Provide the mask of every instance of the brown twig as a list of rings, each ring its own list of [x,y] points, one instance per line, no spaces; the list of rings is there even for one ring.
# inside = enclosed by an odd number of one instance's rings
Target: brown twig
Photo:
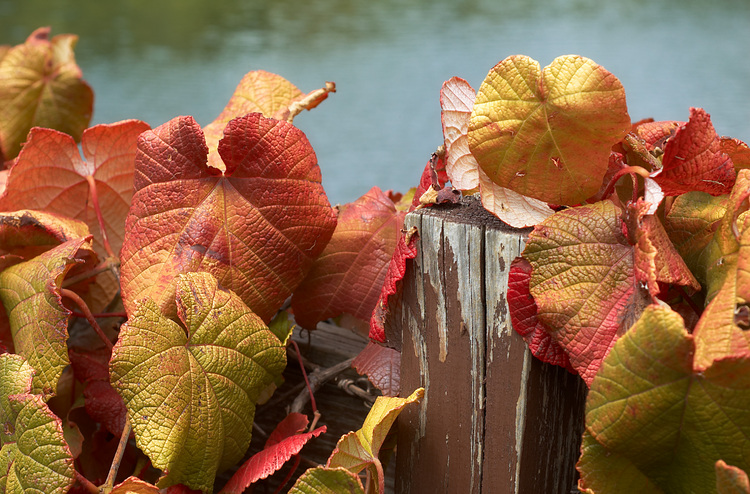
[[[320,388],[320,386],[337,375],[345,371],[350,368],[354,358],[350,358],[331,367],[327,368],[321,368],[313,372],[309,376],[309,380],[310,394]],[[290,412],[301,412],[307,402],[307,393],[301,392],[295,399],[292,404]],[[318,408],[315,406],[314,410]]]
[[[118,470],[123,458],[125,449],[127,445],[132,428],[128,417],[126,415],[126,419],[122,434],[105,483],[101,488],[101,492],[104,494],[108,494],[113,488],[115,480]]]
[[[76,481],[91,494],[100,494],[99,488],[90,481],[79,472],[75,470]]]
[[[60,292],[62,296],[71,300],[82,310],[84,316],[100,338],[110,350],[113,348],[113,344],[105,334],[96,321],[95,317],[93,315],[83,299],[77,294],[71,290],[65,288],[61,288]]]

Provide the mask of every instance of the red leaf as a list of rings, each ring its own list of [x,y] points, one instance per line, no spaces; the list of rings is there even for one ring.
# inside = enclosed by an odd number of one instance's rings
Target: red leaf
[[[727,194],[731,191],[736,175],[732,161],[726,153],[722,151],[721,142],[711,122],[709,114],[702,109],[691,108],[689,121],[678,129],[673,138],[668,140],[664,147],[664,155],[662,159],[662,170],[651,175],[669,197],[693,191],[703,191],[715,196]]]
[[[352,367],[356,369],[359,374],[366,375],[372,384],[382,391],[384,396],[398,396],[400,389],[400,361],[401,353],[397,350],[389,348],[374,342],[370,341],[367,345],[357,356],[352,363]]]
[[[376,304],[384,281],[389,261],[395,249],[406,211],[397,211],[393,202],[378,187],[374,187],[356,201],[341,207],[336,228],[330,241],[313,265],[308,275],[292,296],[292,306],[297,323],[308,329],[314,329],[319,321],[346,313],[365,321],[369,319]]]
[[[635,126],[634,130],[636,134],[644,140],[649,151],[653,151],[657,148],[664,149],[665,142],[674,135],[678,128],[686,123],[677,121],[648,121]]]
[[[173,303],[177,274],[204,270],[215,276],[223,287],[235,291],[254,312],[267,322],[303,279],[331,237],[336,223],[335,215],[322,188],[320,170],[313,150],[303,133],[291,124],[266,118],[258,112],[230,121],[218,148],[227,170],[223,172],[207,165],[207,149],[202,130],[192,117],[179,117],[140,136],[136,158],[135,193],[126,225],[127,241],[122,250],[122,297],[127,312],[132,314],[137,300],[151,296],[164,310]]]
[[[415,258],[417,254],[417,248],[418,234],[415,228],[401,235],[389,265],[379,300],[371,316],[369,337],[373,340],[385,343],[387,334],[386,321],[387,317],[393,308],[393,304],[398,303],[403,277],[406,270],[406,260]]]
[[[318,436],[326,431],[326,427],[322,426],[309,433],[300,433],[307,425],[308,420],[303,414],[293,413],[285,418],[276,428],[267,441],[265,448],[245,462],[232,477],[219,494],[242,494],[248,486],[259,480],[266,478],[278,470],[292,457],[297,454],[310,439]]]
[[[412,207],[410,211],[421,205],[423,206],[434,203],[446,202],[445,199],[452,199],[444,197],[438,200],[437,192],[443,189],[446,183],[449,179],[445,167],[445,155],[434,153],[426,165],[424,169],[412,201]],[[427,193],[434,194],[432,197],[426,196]],[[460,199],[460,192],[458,196]]]
[[[572,367],[565,351],[551,336],[537,317],[538,308],[529,290],[532,268],[531,263],[522,257],[517,257],[511,264],[508,281],[507,300],[513,329],[520,334],[529,346],[531,353],[536,357],[545,362],[563,367],[575,374],[576,372]]]

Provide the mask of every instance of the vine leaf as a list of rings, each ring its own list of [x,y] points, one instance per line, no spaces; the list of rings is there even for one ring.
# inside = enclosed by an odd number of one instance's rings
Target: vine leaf
[[[256,402],[260,393],[283,371],[286,363],[284,348],[281,343],[233,292],[222,289],[209,273],[187,273],[178,277],[175,298],[179,323],[164,316],[153,300],[146,299],[139,303],[128,321],[122,328],[110,362],[110,381],[125,401],[138,446],[165,475],[158,484],[161,488],[180,483],[192,488],[210,492],[216,474],[239,461],[249,445]]]
[[[567,354],[563,348],[555,341],[537,317],[538,309],[536,303],[529,290],[532,268],[531,262],[522,257],[518,257],[512,261],[508,277],[507,301],[513,329],[520,334],[528,345],[532,354],[539,359],[545,362],[564,367],[575,374]]]
[[[565,56],[557,58],[542,71],[539,63],[529,57],[516,55],[507,58],[491,69],[479,89],[473,109],[468,132],[469,145],[481,168],[494,183],[524,195],[555,204],[576,204],[595,194],[599,188],[608,166],[610,149],[630,131],[631,124],[626,105],[624,89],[615,76],[591,60],[580,56]]]
[[[288,120],[290,116],[290,106],[317,91],[314,91],[306,95],[290,82],[279,75],[261,70],[248,72],[241,80],[227,104],[219,116],[204,128],[204,133],[209,151],[208,160],[208,166],[224,170],[224,165],[218,152],[218,144],[222,137],[224,129],[230,120],[252,113],[262,113],[265,117],[280,120]],[[321,99],[326,99],[329,91],[316,90],[321,93]]]
[[[160,490],[155,486],[138,478],[138,477],[131,476],[113,488],[110,494],[159,494]]]
[[[392,425],[404,407],[410,404],[419,402],[424,397],[424,388],[419,388],[406,398],[386,397],[378,397],[367,416],[362,427],[357,431],[345,434],[338,442],[326,465],[327,468],[343,467],[356,474],[368,468],[373,479],[378,479],[380,487],[379,493],[384,494],[383,483],[383,472],[379,457],[380,449]]]
[[[400,391],[400,365],[401,353],[397,350],[382,345],[373,341],[369,341],[365,348],[357,355],[352,363],[352,367],[361,375],[366,375],[372,384],[380,390],[384,396],[394,397],[398,395]]]
[[[693,191],[705,192],[715,196],[730,193],[735,180],[736,174],[732,160],[722,149],[722,143],[711,122],[710,115],[700,108],[690,108],[690,120],[676,129],[674,136],[665,142],[661,169],[654,172],[651,177],[659,184],[666,195],[673,196]]]
[[[310,432],[302,432],[307,428],[308,420],[305,415],[297,413],[289,413],[277,426],[268,439],[263,450],[254,455],[240,467],[220,492],[220,494],[242,494],[248,486],[267,477],[277,471],[291,458],[299,453],[304,445],[311,439],[318,436],[326,431],[326,427],[322,426]]]
[[[718,460],[715,465],[716,476],[717,480],[716,485],[717,494],[750,494],[750,481],[747,474],[744,470],[728,464],[722,460]]]
[[[53,494],[65,494],[74,484],[74,473],[73,458],[64,438],[61,420],[52,413],[40,395],[31,394],[33,371],[20,355],[4,354],[0,356],[0,431],[0,492],[41,492]]]
[[[33,32],[23,44],[10,48],[0,60],[0,108],[4,108],[0,116],[0,159],[10,160],[16,157],[31,127],[48,127],[67,133],[77,140],[88,125],[93,111],[93,90],[82,78],[81,69],[76,65],[73,49],[79,37],[70,34],[58,35],[49,40],[50,27],[42,27]]]
[[[0,296],[9,318],[14,345],[16,352],[26,358],[36,374],[34,378],[34,392],[43,392],[46,397],[54,394],[63,369],[69,363],[66,344],[68,336],[67,325],[70,311],[63,306],[60,293],[63,278],[68,271],[80,258],[79,252],[90,251],[90,236],[68,241],[28,261],[9,267],[0,274]]]
[[[716,488],[715,462],[721,459],[744,470],[749,469],[748,452],[750,448],[750,418],[746,412],[750,404],[750,360],[746,356],[716,360],[705,371],[695,367],[693,357],[695,349],[693,337],[687,333],[682,318],[669,308],[651,305],[647,308],[634,326],[614,346],[591,385],[586,407],[586,429],[599,448],[584,447],[579,465],[582,486],[591,488],[609,476],[618,474],[613,468],[621,468],[623,463],[638,471],[664,492],[713,492]],[[625,486],[607,492],[634,492]],[[620,464],[610,463],[610,457]],[[589,456],[598,454],[598,460]]]
[[[291,302],[297,323],[308,329],[314,329],[319,321],[346,313],[362,320],[368,321],[377,302],[384,282],[389,262],[395,250],[406,212],[397,210],[393,201],[376,186],[352,203],[340,207],[336,228],[327,246],[315,261],[308,275],[295,291]]]
[[[452,185],[459,190],[466,191],[480,190],[482,203],[485,208],[506,223],[517,228],[523,228],[535,225],[553,213],[546,203],[523,195],[495,184],[479,166],[478,162],[471,153],[467,134],[472,110],[476,96],[472,87],[463,79],[454,77],[444,83],[441,92],[441,115],[446,154],[446,171]]]
[[[335,468],[318,467],[309,469],[301,476],[290,490],[288,494],[339,494],[343,492],[351,494],[364,494],[364,489],[357,475],[342,467]]]
[[[321,174],[312,148],[302,132],[289,123],[266,118],[256,112],[229,122],[217,149],[227,167],[224,172],[207,165],[207,147],[201,130],[192,117],[178,117],[155,129],[140,134],[136,156],[135,193],[125,228],[127,241],[122,248],[122,297],[126,311],[132,314],[138,300],[151,296],[163,309],[174,299],[175,279],[180,272],[203,271],[212,273],[223,286],[236,292],[250,308],[267,322],[303,279],[333,233],[337,221],[321,185]]]
[[[390,334],[392,341],[400,341],[400,335],[394,333],[395,329],[389,322],[388,315],[394,311],[396,305],[400,303],[403,277],[406,271],[407,260],[414,259],[418,251],[418,234],[415,227],[400,236],[387,270],[381,293],[370,320],[369,339],[384,343]]]

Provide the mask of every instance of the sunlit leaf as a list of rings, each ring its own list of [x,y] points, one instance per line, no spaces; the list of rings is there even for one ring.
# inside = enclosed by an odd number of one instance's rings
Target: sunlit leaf
[[[729,137],[721,137],[720,140],[721,151],[727,154],[732,161],[736,171],[743,169],[750,168],[750,146],[744,142],[738,139]]]
[[[159,489],[155,486],[136,477],[131,476],[119,484],[114,487],[110,494],[159,494]]]
[[[165,317],[152,299],[146,299],[137,305],[129,320],[122,328],[110,362],[111,382],[125,400],[138,447],[147,454],[155,466],[167,474],[159,483],[160,488],[182,482],[193,489],[210,490],[216,473],[234,464],[242,458],[250,442],[256,400],[263,389],[283,371],[286,362],[284,349],[279,341],[233,292],[224,290],[209,273],[190,273],[179,276],[176,289],[177,314],[180,324]]]
[[[693,191],[700,191],[715,195],[729,194],[734,183],[736,174],[732,161],[727,154],[722,151],[720,138],[715,131],[708,114],[702,109],[691,108],[689,121],[677,129],[674,136],[665,143],[661,170],[652,174],[653,179],[657,182],[668,196],[672,196]]]
[[[221,491],[220,494],[242,494],[249,485],[267,477],[280,469],[290,458],[299,453],[302,448],[311,438],[316,437],[326,431],[326,427],[322,426],[308,433],[303,432],[307,426],[308,420],[306,416],[298,413],[292,413],[279,423],[267,441],[264,449],[252,457],[240,467]]]
[[[597,466],[587,454],[617,455],[631,464],[659,488],[666,492],[714,492],[716,487],[715,462],[721,459],[742,469],[750,467],[750,416],[746,413],[750,404],[750,358],[730,358],[716,361],[708,368],[702,371],[693,367],[694,344],[679,315],[665,307],[649,306],[631,330],[621,337],[605,360],[589,391],[586,409],[586,430],[601,447],[597,451],[586,448],[580,464],[593,466],[581,468],[582,484],[588,486],[618,472]],[[608,492],[634,492],[617,490]]]
[[[344,468],[335,468],[318,467],[309,469],[301,476],[290,490],[288,494],[339,494],[343,493],[352,494],[364,494],[364,489],[357,475]]]
[[[534,226],[553,214],[554,212],[546,203],[520,194],[510,189],[504,188],[491,181],[483,171],[479,168],[479,182],[482,204],[485,208],[504,222],[515,228],[524,228]]]
[[[395,203],[378,188],[374,187],[354,202],[340,207],[336,228],[330,241],[314,263],[308,275],[292,296],[292,307],[296,320],[303,328],[314,329],[319,321],[347,313],[365,321],[369,320],[380,294],[390,260],[395,250],[406,212],[396,210]]]
[[[75,34],[58,35],[49,40],[50,27],[43,27],[33,32],[24,43],[9,49],[0,61],[0,117],[0,154],[7,160],[15,158],[31,127],[46,127],[56,129],[71,135],[78,141],[82,132],[88,126],[93,110],[93,91],[81,77],[81,71],[75,61],[73,50],[78,38]]]
[[[79,250],[90,249],[90,237],[70,240],[30,260],[11,267],[0,273],[0,297],[8,314],[16,352],[26,358],[35,371],[34,389],[48,395],[54,394],[63,368],[69,364],[66,343],[68,337],[67,326],[70,311],[63,306],[60,293],[63,277],[76,261]]]
[[[507,300],[509,313],[513,329],[522,336],[534,356],[545,362],[563,367],[574,372],[566,352],[552,337],[537,317],[538,311],[537,305],[529,291],[532,267],[528,260],[522,257],[518,257],[512,261],[508,277]]]
[[[389,264],[385,279],[379,299],[370,319],[370,328],[369,335],[370,339],[384,343],[392,328],[387,327],[388,316],[400,302],[400,293],[402,289],[402,282],[406,269],[407,260],[413,259],[417,256],[418,234],[415,229],[401,235]]]
[[[716,486],[717,494],[750,494],[750,481],[746,472],[741,469],[734,466],[728,465],[722,460],[718,460],[715,465],[716,475]]]
[[[500,186],[530,197],[556,204],[576,204],[597,193],[608,165],[610,148],[630,131],[631,126],[622,85],[616,77],[591,60],[578,56],[559,57],[543,70],[535,60],[525,56],[511,56],[502,61],[491,70],[479,89],[471,117],[468,134],[470,149],[489,178]]]
[[[419,402],[424,397],[424,388],[419,388],[407,398],[383,397],[378,397],[369,412],[362,427],[357,431],[348,433],[341,438],[326,465],[328,468],[343,467],[354,473],[358,473],[368,467],[373,478],[378,479],[382,486],[383,478],[383,472],[378,459],[381,447],[392,425],[404,407],[410,404]],[[381,489],[380,494],[384,494]]]
[[[687,122],[671,121],[650,121],[635,125],[634,131],[637,136],[643,139],[649,151],[654,151],[657,149],[663,150],[666,142],[669,138],[673,137],[679,127]]]
[[[401,353],[395,349],[387,347],[373,341],[369,341],[365,348],[357,355],[352,363],[352,367],[359,373],[367,376],[371,383],[381,391],[384,396],[397,396],[400,391],[400,371]]]
[[[441,116],[446,156],[446,171],[453,187],[463,191],[469,191],[479,188],[478,165],[470,150],[467,136],[469,122],[476,95],[474,90],[465,80],[454,76],[443,84],[440,95]]]
[[[0,356],[0,425],[0,493],[28,493],[65,494],[74,483],[73,458],[64,438],[61,420],[50,411],[40,395],[33,395],[29,393],[31,389],[31,368],[18,356],[5,354]]]
[[[135,193],[126,226],[127,241],[123,247],[121,276],[123,302],[128,313],[132,313],[139,298],[151,297],[164,309],[174,297],[175,278],[180,272],[205,271],[212,273],[222,285],[235,291],[256,314],[267,322],[306,275],[315,259],[325,247],[335,227],[336,219],[321,185],[321,175],[313,150],[303,133],[289,123],[268,119],[256,113],[230,121],[218,148],[226,166],[225,173],[206,165],[207,149],[201,129],[191,117],[179,117],[140,136],[136,158]]]

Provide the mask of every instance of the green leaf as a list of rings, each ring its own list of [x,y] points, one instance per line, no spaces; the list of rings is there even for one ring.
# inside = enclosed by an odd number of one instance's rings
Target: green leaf
[[[28,261],[13,266],[0,273],[0,296],[7,312],[9,319],[16,352],[26,358],[36,373],[34,380],[34,390],[48,396],[54,394],[63,369],[69,362],[66,343],[68,338],[67,325],[70,312],[62,304],[60,292],[63,278],[72,265],[76,263],[79,250],[91,252],[90,237],[68,241]]]
[[[49,40],[50,27],[43,27],[33,32],[23,44],[10,48],[0,62],[0,114],[0,152],[7,161],[16,157],[31,127],[48,127],[70,134],[76,141],[80,140],[81,134],[88,125],[93,111],[93,91],[81,77],[81,71],[75,61],[73,49],[79,37],[69,34],[56,36]]]
[[[355,432],[351,432],[343,436],[339,441],[326,466],[331,468],[336,467],[343,467],[356,474],[368,467],[373,478],[379,478],[382,487],[383,474],[379,459],[380,449],[393,423],[406,405],[420,401],[424,395],[424,388],[419,388],[406,398],[386,397],[381,396],[377,398],[366,418],[362,428]],[[379,494],[384,494],[382,488]]]
[[[73,458],[64,438],[61,420],[50,411],[41,396],[29,394],[31,383],[31,369],[19,356],[7,355],[0,355],[0,431],[0,493],[35,493],[64,494],[71,488],[74,482]]]
[[[343,493],[354,494],[364,494],[364,490],[360,481],[357,475],[342,467],[335,468],[319,467],[315,467],[307,470],[296,482],[289,492],[289,494],[339,494]]]
[[[494,183],[524,195],[555,204],[576,204],[597,193],[608,166],[610,149],[630,131],[631,124],[626,105],[624,88],[615,76],[591,60],[578,56],[558,57],[542,71],[538,62],[526,56],[511,56],[502,61],[491,70],[479,89],[472,113],[468,132],[469,146],[480,167]]]
[[[615,454],[628,461],[659,488],[666,492],[714,492],[716,488],[714,465],[720,458],[746,471],[750,464],[750,415],[746,412],[750,407],[750,358],[735,357],[714,361],[710,368],[703,370],[694,368],[693,356],[695,349],[692,336],[686,332],[681,316],[669,309],[659,306],[649,306],[635,325],[614,346],[591,385],[586,407],[586,430],[603,449],[598,454]],[[607,468],[582,467],[582,485],[587,487],[617,473]],[[595,466],[584,450],[583,465]]]
[[[216,474],[239,461],[249,445],[256,402],[261,391],[282,372],[286,364],[285,351],[280,342],[234,293],[221,288],[208,272],[179,275],[175,297],[180,324],[165,317],[152,299],[146,299],[138,304],[132,316],[122,328],[110,364],[111,382],[124,399],[139,448],[147,454],[155,466],[167,474],[159,483],[159,488],[182,483],[194,489],[210,491]]]

